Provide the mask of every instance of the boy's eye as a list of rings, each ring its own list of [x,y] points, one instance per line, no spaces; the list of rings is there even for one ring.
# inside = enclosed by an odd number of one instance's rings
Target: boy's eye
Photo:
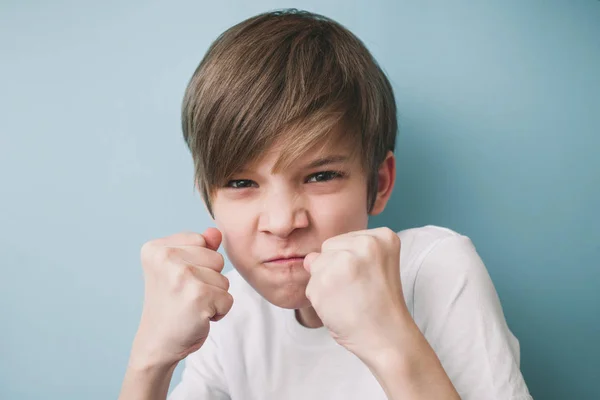
[[[251,180],[232,180],[227,183],[226,187],[237,188],[235,189],[247,188],[252,187],[251,184],[257,185]]]
[[[324,182],[343,177],[345,175],[341,172],[337,171],[321,171],[311,175],[307,179],[307,183],[320,182]],[[245,179],[241,179],[239,180],[230,180],[225,186],[229,188],[240,189],[255,187],[259,187],[254,181]]]
[[[338,178],[343,177],[343,173],[336,171],[321,171],[309,176],[308,181],[311,182],[322,182],[332,180]]]

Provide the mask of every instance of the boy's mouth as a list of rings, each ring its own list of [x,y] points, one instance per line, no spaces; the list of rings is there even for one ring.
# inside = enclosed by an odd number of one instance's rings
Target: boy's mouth
[[[295,255],[290,255],[284,256],[282,255],[274,257],[265,261],[264,262],[264,263],[269,264],[281,265],[298,263],[302,264],[305,257],[304,255],[297,255],[293,254]]]

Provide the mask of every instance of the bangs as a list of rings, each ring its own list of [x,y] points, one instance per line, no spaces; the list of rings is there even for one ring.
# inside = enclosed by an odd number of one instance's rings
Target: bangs
[[[258,163],[272,150],[277,151],[279,155],[270,172],[275,175],[290,168],[302,158],[310,154],[317,154],[328,151],[336,146],[342,146],[350,151],[349,156],[351,160],[360,157],[360,144],[356,135],[349,134],[352,125],[345,122],[341,113],[316,113],[310,117],[288,125],[270,135],[264,135],[263,140],[250,141],[247,146],[236,147],[236,151],[230,152],[227,158],[215,158],[211,161],[207,161],[212,165],[212,179],[208,183],[212,190],[208,191],[212,195],[217,188],[222,187],[238,172]],[[209,150],[208,154],[217,154],[217,149]],[[253,138],[258,139],[255,135]]]

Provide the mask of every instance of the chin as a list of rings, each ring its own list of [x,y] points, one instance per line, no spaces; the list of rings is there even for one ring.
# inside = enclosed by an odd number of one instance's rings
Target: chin
[[[251,269],[237,268],[240,274],[260,295],[272,304],[278,307],[288,309],[299,309],[308,307],[311,305],[305,294],[307,285],[311,275],[303,269],[296,266],[291,268],[270,268],[263,266]]]
[[[311,305],[310,301],[306,297],[304,293],[296,295],[285,295],[273,294],[265,295],[261,294],[264,298],[272,304],[278,307],[286,309],[300,309],[309,307]]]
[[[299,309],[309,307],[311,304],[305,294],[306,288],[306,284],[298,283],[288,283],[290,284],[276,285],[253,285],[256,291],[264,298],[272,304],[278,307],[286,309]]]

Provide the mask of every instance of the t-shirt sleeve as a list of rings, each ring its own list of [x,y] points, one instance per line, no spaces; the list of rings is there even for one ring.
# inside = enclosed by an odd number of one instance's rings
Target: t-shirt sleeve
[[[167,400],[230,400],[222,366],[219,360],[218,348],[217,343],[213,336],[211,330],[211,333],[201,348],[197,351],[189,355],[185,360],[185,366],[183,371],[181,380],[169,395]]]
[[[519,342],[508,328],[498,296],[490,277],[470,238],[460,235],[455,235],[441,240],[424,259],[416,275],[413,303],[413,318],[437,355],[462,400],[527,400],[532,399],[520,371]]]

